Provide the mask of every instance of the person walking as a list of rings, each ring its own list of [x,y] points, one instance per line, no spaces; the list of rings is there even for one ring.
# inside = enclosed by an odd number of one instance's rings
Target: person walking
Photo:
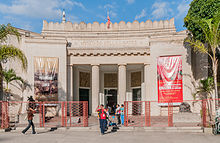
[[[120,112],[121,118],[121,124],[124,125],[124,106],[125,105],[121,104]]]
[[[24,135],[28,129],[32,126],[32,134],[36,134],[35,127],[33,121],[34,113],[37,112],[33,109],[37,108],[35,106],[35,102],[34,104],[35,101],[31,95],[28,99],[29,103],[28,102],[27,115],[28,121],[28,125],[22,132]]]
[[[107,114],[105,108],[104,110],[104,105],[102,104],[96,108],[96,112],[98,112],[98,116],[100,125],[101,135],[104,135],[106,124],[105,126],[106,122]]]
[[[119,125],[121,124],[120,113],[120,105],[118,103],[116,106],[116,114],[118,122],[118,126]]]

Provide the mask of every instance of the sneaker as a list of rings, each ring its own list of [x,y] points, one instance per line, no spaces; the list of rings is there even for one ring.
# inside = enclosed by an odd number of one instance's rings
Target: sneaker
[[[25,134],[25,132],[22,132],[22,134]]]
[[[31,134],[38,134],[35,132],[33,133]]]

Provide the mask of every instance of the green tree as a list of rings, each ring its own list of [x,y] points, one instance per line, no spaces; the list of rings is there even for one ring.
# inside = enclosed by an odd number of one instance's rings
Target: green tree
[[[217,74],[218,60],[216,56],[217,52],[217,48],[219,47],[220,43],[220,32],[219,28],[220,22],[220,14],[217,14],[217,15],[210,19],[203,19],[191,18],[191,22],[192,20],[196,26],[197,25],[200,26],[203,31],[205,38],[205,42],[203,42],[197,39],[196,38],[194,35],[190,34],[188,36],[185,40],[185,42],[189,44],[190,46],[194,48],[194,51],[203,53],[207,54],[210,58],[212,62],[212,69],[214,81],[214,85],[215,93],[214,98],[218,98],[217,81]],[[217,108],[218,103],[216,103],[215,106]]]
[[[210,19],[214,17],[218,12],[219,14],[220,8],[220,0],[193,0],[190,5],[190,7],[188,11],[188,13],[184,20],[184,26],[191,32],[195,39],[199,40],[202,42],[206,42],[206,38],[204,33],[202,29],[199,25],[196,25],[192,19]]]
[[[15,71],[12,69],[8,69],[10,70],[3,70],[3,78],[6,83],[6,92],[9,92],[9,87],[8,89],[9,83],[11,83],[13,81],[20,81],[23,85],[24,81],[21,77],[16,75]]]
[[[18,41],[19,41],[20,37],[20,33],[18,32],[16,28],[12,27],[9,23],[8,25],[0,25],[0,100],[2,100],[3,96],[3,68],[2,64],[8,61],[8,59],[16,59],[21,62],[22,67],[23,69],[27,69],[27,61],[26,57],[23,52],[19,49],[15,47],[12,45],[7,45],[6,42],[9,35],[13,35],[16,36]]]
[[[211,122],[212,120],[212,100],[209,100],[212,99],[212,95],[214,87],[214,81],[213,77],[209,77],[203,80],[200,80],[200,86],[196,89],[196,93],[194,95],[193,93],[194,100],[201,100],[208,99],[207,101],[208,113],[208,115]]]

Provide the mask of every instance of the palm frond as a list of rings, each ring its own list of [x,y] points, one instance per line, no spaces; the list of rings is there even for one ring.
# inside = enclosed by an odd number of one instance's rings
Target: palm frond
[[[21,62],[23,69],[25,69],[26,71],[27,67],[27,59],[24,53],[19,49],[11,45],[2,45],[0,49],[0,60],[2,61],[4,59],[9,59],[13,58],[12,59],[16,58]]]
[[[20,34],[17,30],[17,29],[13,27],[9,24],[6,25],[2,24],[1,26],[0,24],[0,41],[1,43],[6,41],[7,40],[7,36],[9,35],[13,35],[17,37],[18,41],[20,40]]]

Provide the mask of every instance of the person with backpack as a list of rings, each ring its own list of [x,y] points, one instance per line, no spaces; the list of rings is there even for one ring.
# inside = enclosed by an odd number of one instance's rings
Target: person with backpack
[[[120,110],[121,112],[120,111],[121,119],[121,124],[124,125],[124,105],[122,103],[121,106]]]
[[[24,134],[25,134],[28,129],[32,126],[32,134],[36,134],[35,127],[33,121],[34,113],[37,111],[33,110],[36,108],[35,102],[34,104],[35,101],[31,95],[28,99],[29,103],[28,102],[27,115],[28,123],[29,123],[27,127],[21,132]]]
[[[106,124],[105,126],[107,117],[107,112],[104,108],[104,105],[102,104],[96,108],[96,112],[98,112],[98,116],[100,125],[101,135],[105,135],[104,134],[106,128]]]
[[[116,106],[116,113],[115,113],[117,117],[118,123],[119,126],[121,124],[120,113],[120,105],[118,103]]]

